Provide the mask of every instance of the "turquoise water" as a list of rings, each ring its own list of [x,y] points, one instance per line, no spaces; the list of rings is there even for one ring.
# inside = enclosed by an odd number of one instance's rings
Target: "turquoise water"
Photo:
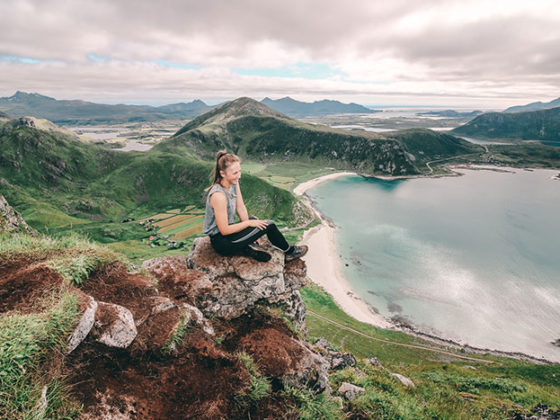
[[[307,192],[321,212],[332,219],[338,228],[336,232],[337,250],[341,257],[342,271],[356,293],[388,318],[398,316],[406,319],[420,330],[479,347],[509,351],[517,351],[560,362],[560,348],[550,343],[560,337],[560,180],[552,180],[559,171],[539,170],[532,171],[514,170],[510,173],[482,170],[460,170],[465,176],[387,181],[350,176],[322,183]]]

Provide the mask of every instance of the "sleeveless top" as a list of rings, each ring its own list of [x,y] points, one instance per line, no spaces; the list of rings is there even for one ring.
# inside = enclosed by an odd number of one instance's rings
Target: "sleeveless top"
[[[226,196],[227,204],[228,224],[233,224],[235,220],[236,210],[237,186],[232,184],[229,189],[225,189],[219,184],[214,184],[208,192],[206,200],[206,208],[203,229],[203,233],[213,236],[219,232],[216,222],[214,211],[210,204],[210,198],[214,192],[221,192]]]

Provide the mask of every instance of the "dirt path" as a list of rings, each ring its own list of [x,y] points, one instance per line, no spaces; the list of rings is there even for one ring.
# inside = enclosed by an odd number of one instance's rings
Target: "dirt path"
[[[433,172],[433,168],[430,166],[432,163],[445,161],[446,160],[463,158],[468,156],[479,155],[481,154],[479,153],[472,153],[470,154],[460,155],[447,158],[439,159],[427,162],[426,161],[426,165],[430,171],[430,174],[434,173]],[[486,146],[482,146],[485,147],[487,154],[488,152],[488,150]]]
[[[351,332],[372,340],[381,342],[387,344],[410,348],[412,348],[438,353],[448,355],[456,358],[483,363],[490,364],[494,363],[493,361],[476,358],[467,356],[459,355],[455,353],[443,350],[418,345],[394,342],[387,339],[382,339],[370,336],[361,332],[329,319],[312,311],[307,310],[307,314],[310,314],[324,321],[335,325],[340,328]]]

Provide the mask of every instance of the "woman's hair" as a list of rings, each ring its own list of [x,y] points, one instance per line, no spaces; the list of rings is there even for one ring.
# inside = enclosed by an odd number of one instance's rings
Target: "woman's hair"
[[[205,190],[207,191],[214,185],[221,182],[222,178],[220,171],[224,171],[225,172],[228,167],[233,163],[237,162],[241,162],[241,160],[237,155],[228,153],[224,150],[222,150],[217,153],[216,158],[216,163],[213,171],[212,178],[212,184]]]

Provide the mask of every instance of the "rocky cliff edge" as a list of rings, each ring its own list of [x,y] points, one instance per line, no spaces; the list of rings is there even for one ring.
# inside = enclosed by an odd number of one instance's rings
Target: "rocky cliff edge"
[[[53,251],[30,261],[28,257],[15,255],[3,262],[0,278],[0,312],[30,313],[43,310],[38,304],[64,289],[78,296],[80,317],[67,343],[63,372],[71,388],[72,397],[81,405],[83,418],[125,419],[198,418],[278,418],[284,416],[290,402],[274,393],[290,387],[320,392],[328,387],[329,361],[300,338],[304,335],[305,307],[298,291],[306,282],[306,265],[301,259],[284,264],[283,254],[268,244],[264,244],[273,257],[267,264],[243,256],[221,257],[214,252],[207,238],[197,238],[188,256],[157,258],[143,262],[141,270],[131,271],[123,262],[113,261],[92,271],[81,285],[70,283],[54,267],[52,261],[69,257]],[[255,388],[259,383],[267,390],[257,405],[251,403]]]

